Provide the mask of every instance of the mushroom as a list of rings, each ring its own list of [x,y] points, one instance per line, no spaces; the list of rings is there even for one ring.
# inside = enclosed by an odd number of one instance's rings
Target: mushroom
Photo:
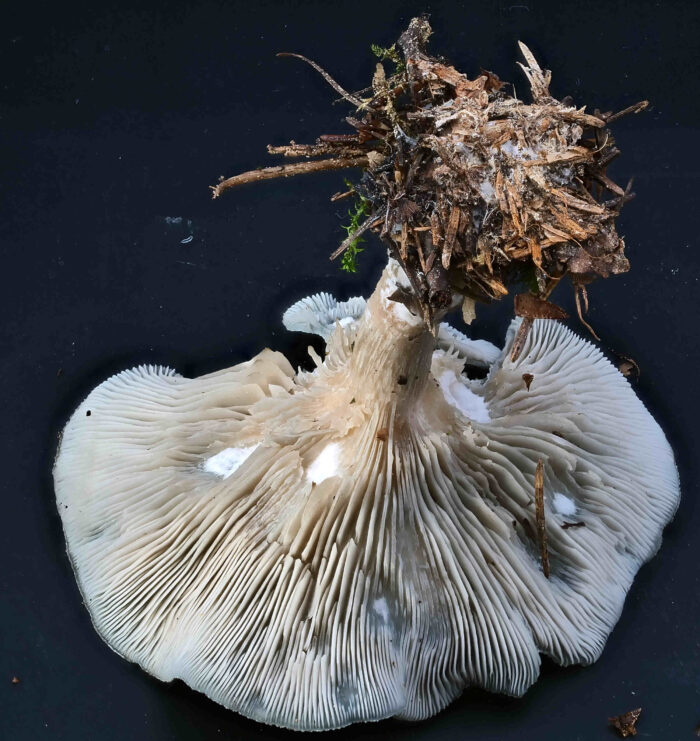
[[[389,716],[418,720],[436,713],[470,685],[519,696],[537,679],[541,652],[563,665],[593,662],[601,653],[637,569],[658,549],[662,530],[675,511],[680,490],[673,455],[663,433],[617,369],[594,347],[554,320],[535,320],[518,360],[511,361],[510,350],[519,319],[512,324],[498,357],[464,337],[441,349],[423,319],[390,298],[407,278],[391,260],[365,307],[357,299],[340,306],[323,293],[287,311],[285,323],[328,336],[327,354],[312,372],[294,371],[282,354],[265,350],[248,362],[191,380],[163,367],[144,366],[118,374],[99,385],[79,407],[65,427],[54,471],[57,500],[76,577],[97,631],[113,649],[163,681],[180,678],[215,701],[256,720],[298,730],[323,730]],[[536,537],[535,474],[540,461],[544,476],[544,513],[550,574],[545,576]],[[466,361],[480,355],[490,366],[486,379],[470,380],[461,372]],[[529,391],[522,380],[525,373],[533,375]]]

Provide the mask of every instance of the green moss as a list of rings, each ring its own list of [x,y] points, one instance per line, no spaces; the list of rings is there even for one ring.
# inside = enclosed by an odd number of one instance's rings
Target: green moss
[[[404,62],[395,44],[388,48],[380,46],[376,44],[371,44],[371,49],[374,55],[381,61],[391,61],[395,65],[397,74],[401,72],[406,68]]]
[[[370,212],[370,201],[359,194],[355,191],[356,199],[353,208],[348,211],[350,218],[350,223],[341,227],[346,230],[348,236],[352,235],[362,224]],[[341,263],[341,270],[352,273],[357,272],[357,255],[364,250],[358,245],[366,240],[361,236],[351,242],[347,249],[343,252]],[[353,184],[346,179],[345,183],[349,188],[354,189]]]

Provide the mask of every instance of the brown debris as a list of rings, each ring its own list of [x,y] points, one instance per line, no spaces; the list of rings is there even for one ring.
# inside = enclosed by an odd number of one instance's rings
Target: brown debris
[[[544,505],[544,469],[542,459],[538,459],[535,477],[535,498],[537,537],[537,541],[540,552],[540,556],[543,572],[546,578],[549,578],[550,574],[549,554],[548,554]]]
[[[618,366],[618,370],[626,377],[630,377],[634,374],[637,379],[640,377],[641,373],[639,366],[633,358],[621,355],[622,360]]]
[[[524,317],[515,335],[512,347],[511,356],[511,362],[515,362],[520,356],[524,347],[527,337],[532,326],[533,320],[529,318]]]
[[[377,233],[406,272],[422,314],[433,327],[450,306],[453,293],[484,303],[504,297],[515,283],[533,278],[535,298],[545,300],[562,277],[569,274],[578,286],[628,270],[624,243],[614,228],[621,206],[633,197],[630,183],[624,190],[606,175],[606,168],[619,153],[608,125],[622,116],[645,110],[646,100],[617,113],[589,113],[566,99],[559,101],[550,94],[551,72],[541,68],[527,45],[519,44],[525,62],[520,65],[529,83],[532,100],[529,104],[507,92],[509,88],[494,73],[483,70],[474,80],[426,51],[431,28],[426,18],[414,18],[395,46],[403,58],[392,72],[387,61],[377,64],[371,86],[360,93],[349,93],[314,62],[300,55],[292,55],[311,65],[356,110],[346,120],[353,133],[321,135],[314,143],[269,147],[272,154],[306,159],[293,165],[257,170],[228,179],[213,187],[214,197],[234,185],[315,171],[360,167],[365,171],[354,190],[371,204],[371,212],[378,217],[368,228]],[[523,315],[521,345],[527,336],[527,319],[552,317]],[[603,191],[613,194],[609,201],[600,201]],[[581,299],[581,288],[577,288],[577,306]]]
[[[515,315],[531,319],[555,319],[560,320],[568,318],[567,312],[555,304],[530,294],[516,294],[514,301],[514,307]]]
[[[585,522],[581,521],[577,521],[579,522],[565,522],[561,524],[562,529],[567,530],[567,529],[584,527],[586,526]]]
[[[608,719],[609,723],[617,730],[621,737],[626,738],[629,736],[637,736],[636,724],[642,712],[642,708],[638,708],[627,712],[619,716],[612,717]]]
[[[533,379],[534,381],[534,375],[530,373],[524,373],[523,375],[522,373],[522,378],[525,384],[527,392],[528,390],[529,392]]]

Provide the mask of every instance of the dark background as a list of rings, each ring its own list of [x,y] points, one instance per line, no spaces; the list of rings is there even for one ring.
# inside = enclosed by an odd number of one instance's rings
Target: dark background
[[[342,119],[349,111],[313,70],[296,60],[274,58],[277,51],[300,51],[324,65],[350,90],[368,85],[375,62],[369,44],[390,45],[414,13],[429,10],[435,31],[432,47],[469,74],[491,68],[525,94],[525,79],[516,67],[518,38],[529,44],[543,65],[553,70],[553,92],[608,111],[648,97],[652,111],[622,120],[614,127],[623,153],[612,174],[623,183],[633,174],[638,195],[619,219],[632,264],[631,273],[592,286],[590,319],[608,347],[634,357],[643,370],[635,389],[667,432],[679,462],[683,500],[658,555],[641,570],[602,658],[593,667],[561,669],[544,660],[541,678],[520,701],[470,690],[435,718],[415,725],[391,721],[345,729],[334,737],[563,741],[614,738],[606,718],[641,705],[640,737],[668,741],[692,738],[700,717],[698,438],[698,292],[700,285],[697,230],[700,145],[698,90],[700,7],[693,2],[546,2],[539,0],[464,2],[249,2],[186,4],[5,4],[0,33],[0,389],[3,517],[0,541],[0,739],[117,739],[290,738],[292,734],[250,722],[177,683],[164,685],[111,652],[93,630],[71,573],[53,497],[50,471],[58,433],[73,408],[92,387],[114,372],[143,362],[164,363],[189,376],[235,364],[266,346],[282,350],[298,365],[311,338],[284,332],[280,312],[300,296],[326,289],[340,298],[369,292],[383,262],[379,245],[361,255],[359,275],[347,276],[326,258],[341,238],[345,207],[327,200],[342,184],[343,174],[331,173],[251,186],[212,202],[207,187],[220,176],[271,163],[264,146],[349,131]],[[472,334],[500,342],[513,307],[508,302],[481,310]],[[571,308],[571,295],[561,287],[554,298]]]

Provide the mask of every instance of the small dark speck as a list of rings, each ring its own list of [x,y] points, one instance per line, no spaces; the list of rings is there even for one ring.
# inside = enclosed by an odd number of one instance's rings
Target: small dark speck
[[[406,385],[408,380],[406,376],[401,374],[398,378],[397,383],[400,385]]]
[[[86,415],[87,417],[91,416],[91,410],[87,410]]]

